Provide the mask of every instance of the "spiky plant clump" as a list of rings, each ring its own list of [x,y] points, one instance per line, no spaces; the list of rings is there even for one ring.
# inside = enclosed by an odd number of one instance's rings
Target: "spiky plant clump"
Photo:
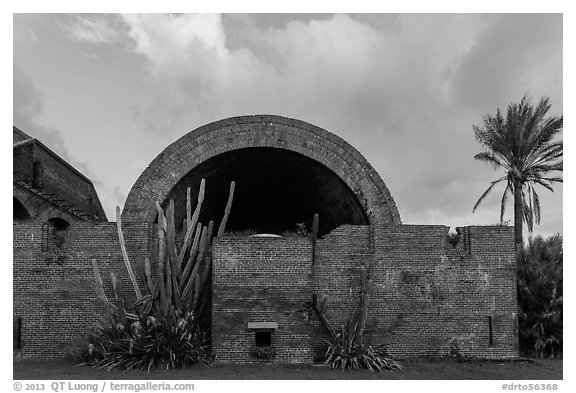
[[[80,357],[83,363],[109,368],[136,369],[148,369],[155,367],[178,368],[200,361],[205,363],[209,362],[209,342],[204,333],[210,331],[210,318],[205,312],[210,297],[209,288],[212,257],[211,250],[214,222],[204,226],[199,221],[201,207],[204,197],[205,183],[204,178],[200,184],[196,209],[192,212],[190,187],[187,191],[186,216],[183,223],[185,234],[181,246],[177,247],[176,238],[174,203],[171,199],[165,211],[156,201],[158,216],[158,255],[155,261],[145,258],[138,263],[141,279],[139,283],[130,261],[123,234],[120,207],[116,210],[119,241],[126,270],[134,291],[136,302],[129,302],[122,289],[122,281],[119,275],[110,273],[114,298],[109,298],[106,294],[96,259],[92,261],[94,273],[96,295],[108,309],[110,315],[109,322],[104,324],[89,337],[87,345],[80,350]],[[219,227],[218,234],[223,234],[231,207],[235,183],[232,181],[224,217]]]
[[[191,312],[184,314],[180,313],[175,324],[169,325],[160,323],[152,316],[147,317],[140,315],[138,320],[124,323],[113,315],[110,322],[102,325],[90,335],[86,344],[77,355],[80,361],[84,364],[109,369],[121,369],[128,370],[135,369],[148,371],[152,368],[163,368],[170,369],[179,368],[191,365],[199,361],[205,364],[209,363],[209,346],[204,334],[200,330]]]
[[[356,334],[357,328],[355,324],[352,328],[349,322],[347,326],[342,326],[340,332],[338,332],[332,342],[327,341],[328,347],[324,364],[334,369],[348,370],[361,369],[376,370],[381,372],[399,370],[403,368],[389,353],[385,346],[374,349],[371,345],[366,344],[359,340]]]
[[[275,357],[276,353],[275,347],[271,346],[255,346],[250,349],[250,355],[255,358],[260,359],[271,359]]]

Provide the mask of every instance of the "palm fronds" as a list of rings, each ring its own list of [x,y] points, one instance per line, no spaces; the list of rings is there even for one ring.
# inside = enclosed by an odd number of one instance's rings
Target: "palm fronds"
[[[551,106],[549,98],[542,98],[535,107],[525,95],[519,103],[513,103],[508,106],[505,116],[498,108],[495,115],[485,115],[482,126],[473,126],[475,137],[485,150],[473,156],[475,159],[488,163],[496,169],[502,168],[507,174],[491,183],[490,187],[484,192],[473,207],[473,212],[498,183],[506,181],[506,186],[502,197],[500,219],[502,223],[508,195],[517,191],[522,194],[521,202],[523,206],[518,210],[522,216],[515,218],[516,230],[521,232],[516,238],[521,238],[522,222],[526,222],[529,232],[533,232],[533,226],[540,223],[541,214],[539,197],[534,186],[538,185],[553,192],[553,183],[562,182],[562,178],[558,176],[550,176],[550,172],[563,171],[563,142],[553,140],[563,131],[563,116],[547,116]]]

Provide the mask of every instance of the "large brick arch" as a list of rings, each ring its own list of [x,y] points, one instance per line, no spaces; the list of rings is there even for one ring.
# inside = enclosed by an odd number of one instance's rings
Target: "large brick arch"
[[[156,210],[154,204],[156,200],[164,201],[170,192],[181,179],[202,163],[223,153],[241,149],[267,147],[287,150],[301,154],[321,164],[337,175],[356,196],[366,214],[376,226],[400,224],[401,220],[395,203],[388,189],[376,171],[356,149],[339,137],[323,129],[303,121],[272,115],[251,115],[228,118],[208,124],[188,133],[170,145],[156,157],[137,180],[128,195],[122,215],[124,222],[153,222],[156,218]]]

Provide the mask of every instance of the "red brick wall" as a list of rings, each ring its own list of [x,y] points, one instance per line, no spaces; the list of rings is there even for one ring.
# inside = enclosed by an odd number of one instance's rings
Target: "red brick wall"
[[[109,271],[118,272],[122,278],[125,293],[131,295],[133,292],[126,275],[122,259],[115,223],[72,223],[66,239],[59,253],[60,258],[49,258],[46,245],[47,238],[46,234],[47,224],[37,223],[14,223],[13,228],[14,253],[13,258],[13,316],[22,318],[21,349],[13,351],[15,358],[54,357],[66,356],[72,348],[78,344],[95,324],[103,309],[101,302],[95,298],[93,273],[91,261],[93,257],[97,260],[106,291],[111,292]],[[123,226],[132,263],[149,251],[149,224],[134,224]]]
[[[372,214],[373,221],[378,225],[397,224],[401,222],[395,203],[388,189],[376,171],[356,149],[334,134],[308,123],[299,120],[270,115],[255,115],[234,117],[211,123],[201,127],[185,135],[162,151],[136,181],[129,194],[123,210],[123,220],[136,222],[140,221],[153,222],[156,216],[154,204],[157,199],[164,200],[176,184],[199,164],[219,154],[229,151],[250,147],[268,147],[286,149],[303,155],[320,163],[340,177],[355,194],[365,211]]]
[[[352,316],[359,302],[359,269],[373,258],[376,264],[367,330],[368,338],[375,344],[388,343],[392,352],[400,357],[425,355],[440,356],[458,353],[464,356],[496,358],[517,356],[516,277],[514,267],[513,230],[509,227],[467,227],[461,229],[462,237],[456,248],[446,241],[447,226],[393,225],[378,232],[372,248],[370,227],[345,225],[339,228],[317,242],[316,263],[312,268],[310,243],[304,238],[282,238],[226,237],[215,241],[214,248],[213,290],[213,347],[219,361],[252,361],[247,352],[254,341],[254,333],[247,330],[247,322],[278,322],[279,328],[274,334],[278,362],[308,362],[321,355],[323,332],[308,305],[314,288],[320,300],[327,298],[327,316],[337,326]],[[110,290],[109,270],[116,270],[122,275],[126,294],[133,294],[122,261],[115,223],[73,223],[58,258],[49,258],[45,223],[14,223],[14,317],[22,317],[22,349],[13,352],[16,358],[64,356],[94,325],[103,307],[94,297],[91,258],[97,259],[108,292]],[[125,235],[132,262],[154,251],[152,226],[148,224],[125,224]],[[493,343],[489,343],[489,316],[492,320]]]
[[[514,267],[513,229],[509,227],[467,227],[462,229],[464,239],[455,248],[446,241],[447,226],[435,226],[398,225],[375,230],[374,253],[375,269],[367,332],[375,344],[389,344],[391,352],[399,356],[445,356],[457,350],[462,356],[485,357],[513,357],[518,355],[517,334],[516,277]],[[327,297],[328,317],[338,326],[353,315],[359,301],[359,267],[370,260],[370,232],[368,227],[342,226],[318,242],[315,283],[320,298]],[[492,319],[493,343],[489,343],[489,315]]]
[[[295,363],[312,362],[311,341],[311,324],[303,304],[311,299],[312,292],[311,273],[311,245],[307,239],[294,238],[225,237],[216,240],[213,247],[213,277],[212,330],[213,348],[217,362],[249,362],[257,360],[250,357],[249,350],[255,344],[254,332],[248,331],[248,322],[278,322],[278,328],[272,335],[272,344],[276,350],[276,355],[272,362]]]
[[[88,180],[82,177],[76,172],[58,160],[51,154],[36,144],[34,151],[34,160],[42,163],[44,168],[44,191],[53,193],[65,200],[69,204],[86,212],[97,215],[101,220],[106,218],[93,186]]]
[[[93,215],[93,219],[105,221],[106,217],[93,184],[78,172],[55,157],[53,153],[49,151],[36,141],[13,150],[13,178],[32,186],[33,168],[33,162],[41,162],[43,169],[43,186],[41,190],[50,194],[54,194],[53,198],[63,200],[67,204]],[[51,204],[40,201],[44,209]],[[36,214],[41,215],[41,208]]]

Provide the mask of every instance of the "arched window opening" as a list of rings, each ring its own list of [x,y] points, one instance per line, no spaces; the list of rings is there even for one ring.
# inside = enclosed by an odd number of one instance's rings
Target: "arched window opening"
[[[42,189],[43,185],[43,182],[44,168],[41,162],[36,161],[33,163],[32,182],[32,188],[38,189]]]
[[[66,220],[59,218],[53,218],[48,220],[49,228],[49,242],[59,248],[63,246],[67,237],[68,232],[70,225]]]

